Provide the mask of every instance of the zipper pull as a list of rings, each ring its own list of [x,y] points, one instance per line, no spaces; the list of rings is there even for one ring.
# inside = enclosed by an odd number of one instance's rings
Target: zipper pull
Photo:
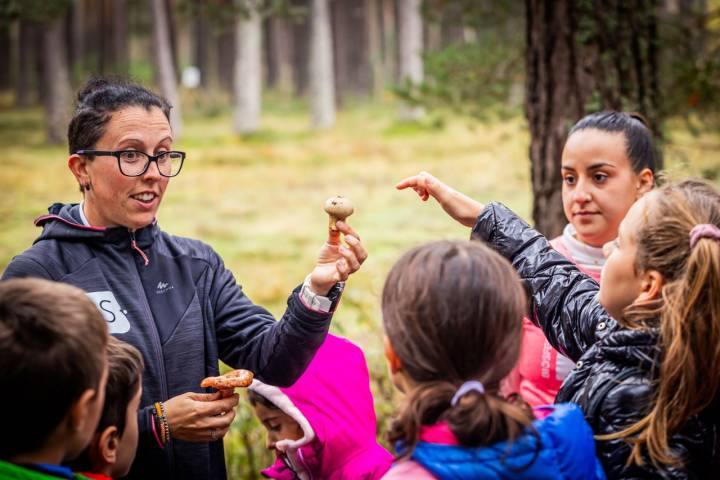
[[[149,259],[142,249],[139,248],[136,242],[135,235],[134,231],[130,231],[131,247],[131,248],[135,250],[140,254],[144,261],[144,266],[148,266],[149,264]]]

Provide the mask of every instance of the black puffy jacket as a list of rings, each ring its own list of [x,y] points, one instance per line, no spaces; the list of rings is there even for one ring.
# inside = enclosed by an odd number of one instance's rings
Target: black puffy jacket
[[[531,298],[530,309],[533,319],[543,329],[548,340],[555,348],[577,363],[575,368],[566,379],[557,397],[557,402],[574,402],[580,405],[595,434],[605,434],[619,431],[643,418],[649,411],[652,400],[655,372],[661,352],[657,344],[659,333],[657,329],[632,330],[620,327],[598,303],[599,285],[552,248],[545,238],[501,204],[492,203],[482,212],[473,230],[473,238],[481,239],[511,261],[523,280]],[[684,458],[683,466],[656,469],[647,461],[643,467],[627,465],[631,446],[625,440],[597,441],[597,452],[609,478],[720,478],[719,410],[716,398],[712,407],[688,420],[682,430],[670,438],[670,447]]]

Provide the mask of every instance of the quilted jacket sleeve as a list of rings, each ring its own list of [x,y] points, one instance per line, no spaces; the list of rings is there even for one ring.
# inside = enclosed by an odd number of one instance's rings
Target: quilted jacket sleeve
[[[574,361],[578,360],[587,349],[617,327],[617,323],[610,317],[597,300],[599,287],[595,281],[577,269],[575,265],[553,249],[545,237],[528,225],[504,205],[492,202],[481,213],[473,230],[472,237],[484,241],[503,256],[510,260],[524,282],[530,301],[530,318],[541,327],[552,346]]]

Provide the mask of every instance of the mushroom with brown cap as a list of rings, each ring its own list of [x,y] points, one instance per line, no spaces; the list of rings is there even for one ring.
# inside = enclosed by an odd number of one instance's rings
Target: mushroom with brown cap
[[[348,198],[338,195],[330,198],[325,202],[324,209],[329,215],[329,229],[335,231],[337,230],[336,223],[338,221],[343,221],[355,211],[352,203]]]

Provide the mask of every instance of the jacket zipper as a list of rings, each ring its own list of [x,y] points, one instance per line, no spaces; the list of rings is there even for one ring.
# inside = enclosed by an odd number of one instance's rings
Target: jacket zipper
[[[144,263],[144,267],[149,265],[149,259],[142,249],[137,245],[134,231],[130,231],[131,247],[131,248],[135,250],[140,254],[143,259]]]
[[[166,375],[162,353],[162,346],[160,340],[148,300],[145,294],[144,288],[140,287],[139,298],[141,298],[145,316],[150,325],[151,338],[157,364],[159,368],[160,378],[160,388],[162,398],[166,400],[168,396],[167,388]],[[130,230],[131,247],[139,251],[143,258],[145,267],[149,264],[149,259],[141,249],[137,246],[134,232]],[[171,476],[174,475],[174,455],[172,449],[168,449],[170,460],[170,464]],[[143,285],[142,279],[137,264],[133,261],[138,281],[137,285]]]

